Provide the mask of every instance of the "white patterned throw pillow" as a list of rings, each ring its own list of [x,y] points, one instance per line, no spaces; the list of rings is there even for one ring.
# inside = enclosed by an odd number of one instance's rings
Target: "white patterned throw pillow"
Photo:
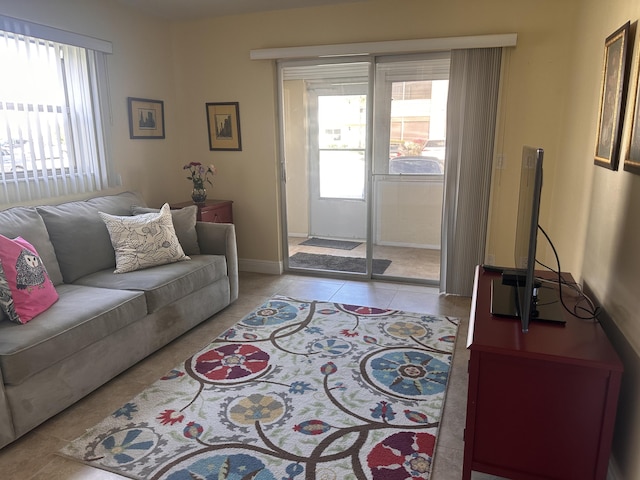
[[[165,203],[159,212],[133,216],[117,216],[99,212],[108,230],[115,253],[116,259],[116,268],[114,273],[124,273],[159,265],[190,259],[184,252],[176,236],[173,224],[169,205]]]

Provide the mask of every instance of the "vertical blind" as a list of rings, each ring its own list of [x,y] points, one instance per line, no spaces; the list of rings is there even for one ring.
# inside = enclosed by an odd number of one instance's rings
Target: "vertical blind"
[[[447,111],[447,145],[445,167],[445,189],[444,193],[440,291],[447,293],[470,296],[472,292],[475,266],[483,262],[485,249],[496,119],[500,79],[502,48],[452,50],[449,86],[449,101]]]
[[[0,203],[9,203],[97,191],[113,184],[114,174],[108,160],[107,125],[103,122],[101,105],[104,99],[101,77],[105,73],[103,53],[86,48],[64,44],[12,31],[0,30],[0,63],[3,67],[0,77],[0,144],[2,155]],[[0,26],[20,27],[20,24],[4,22]],[[23,27],[11,30],[29,30]]]

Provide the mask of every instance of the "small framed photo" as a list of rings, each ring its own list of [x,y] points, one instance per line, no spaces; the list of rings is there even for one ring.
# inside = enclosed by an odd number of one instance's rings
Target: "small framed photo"
[[[164,101],[129,97],[128,97],[128,107],[130,139],[165,139],[164,109]]]
[[[241,139],[239,110],[239,102],[223,102],[221,103],[206,103],[207,120],[210,150],[242,151]]]
[[[594,164],[613,170],[617,170],[620,152],[620,144],[622,128],[623,108],[626,90],[627,66],[627,54],[630,22],[628,22],[606,38],[599,114]]]

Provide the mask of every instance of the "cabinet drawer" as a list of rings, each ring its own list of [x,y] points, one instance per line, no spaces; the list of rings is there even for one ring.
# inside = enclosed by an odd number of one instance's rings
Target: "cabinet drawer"
[[[199,220],[204,222],[219,223],[232,223],[232,216],[231,209],[229,205],[223,205],[225,206],[213,207],[208,207],[206,206],[202,208],[199,213],[201,218]]]
[[[232,206],[233,202],[229,200],[207,200],[202,204],[197,204],[197,221],[213,223],[233,223],[233,219]],[[194,202],[182,202],[182,203],[171,204],[171,208],[178,209],[194,205]]]

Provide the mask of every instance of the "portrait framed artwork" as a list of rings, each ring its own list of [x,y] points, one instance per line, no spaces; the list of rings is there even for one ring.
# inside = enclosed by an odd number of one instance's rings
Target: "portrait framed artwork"
[[[605,42],[605,51],[596,143],[594,164],[613,170],[617,170],[620,153],[620,145],[622,126],[623,109],[626,91],[627,65],[627,54],[630,23],[629,21],[608,37]]]
[[[629,99],[629,105],[633,104],[633,109],[630,128],[628,129],[629,133],[625,136],[624,147],[624,162],[623,167],[625,171],[640,175],[640,57],[635,66],[635,85],[630,85],[630,89],[634,87],[635,97]]]
[[[130,97],[128,98],[129,131],[131,139],[165,139],[164,109],[164,101]]]
[[[210,150],[215,150],[242,151],[239,111],[239,102],[221,102],[219,103],[206,103],[207,120]]]

